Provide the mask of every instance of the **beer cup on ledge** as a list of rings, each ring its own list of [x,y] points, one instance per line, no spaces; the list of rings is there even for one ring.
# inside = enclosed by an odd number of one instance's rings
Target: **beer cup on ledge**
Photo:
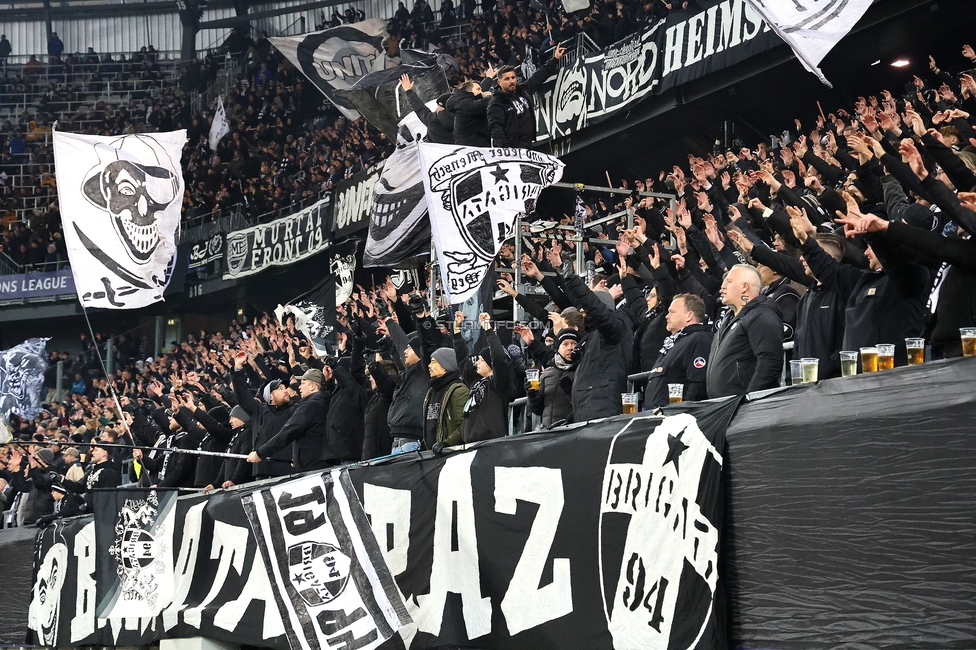
[[[862,373],[869,373],[878,372],[879,368],[878,349],[875,347],[866,347],[860,349]]]
[[[960,328],[961,339],[963,356],[976,356],[976,328]]]
[[[669,399],[669,403],[679,403],[683,401],[683,395],[684,385],[679,383],[672,383],[668,385]]]
[[[634,414],[636,411],[638,399],[638,393],[621,393],[622,403],[622,410],[623,414]]]
[[[925,362],[925,358],[924,350],[925,346],[925,340],[922,338],[906,338],[907,361],[909,365],[919,365]]]
[[[526,369],[526,379],[529,384],[530,390],[538,391],[540,387],[540,370],[535,368]]]
[[[880,344],[876,346],[878,353],[878,369],[881,371],[894,369],[894,360],[895,346],[891,344]]]
[[[791,385],[798,385],[803,383],[802,376],[802,361],[798,359],[790,361],[790,371]]]
[[[841,371],[841,377],[857,376],[858,351],[840,351]]]
[[[803,383],[815,383],[818,379],[819,358],[803,358],[801,361],[801,374]]]

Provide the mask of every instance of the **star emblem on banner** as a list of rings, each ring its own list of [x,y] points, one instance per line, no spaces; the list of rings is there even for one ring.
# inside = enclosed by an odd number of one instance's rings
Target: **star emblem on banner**
[[[500,164],[496,164],[495,170],[489,172],[495,179],[496,185],[504,182],[508,182],[509,179],[507,178],[508,170],[501,167]]]
[[[688,445],[684,444],[681,440],[685,430],[683,430],[676,435],[668,435],[668,443],[669,449],[665,460],[662,467],[670,462],[673,462],[676,474],[680,474],[679,469],[679,458],[682,453],[688,449]]]

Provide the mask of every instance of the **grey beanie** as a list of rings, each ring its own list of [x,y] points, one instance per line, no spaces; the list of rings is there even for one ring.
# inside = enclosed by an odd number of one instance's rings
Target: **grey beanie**
[[[609,291],[603,290],[595,290],[593,293],[600,299],[602,303],[610,309],[613,310],[615,309],[615,304],[614,300]]]
[[[459,373],[459,367],[457,363],[455,352],[453,348],[445,347],[441,347],[434,351],[431,356],[435,360],[448,372]]]
[[[251,421],[251,416],[239,405],[235,405],[230,412],[230,417],[234,417],[240,420],[246,424]]]

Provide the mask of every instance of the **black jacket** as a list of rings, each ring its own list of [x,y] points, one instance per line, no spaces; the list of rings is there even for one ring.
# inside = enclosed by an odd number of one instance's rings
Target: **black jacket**
[[[326,423],[330,405],[330,396],[327,391],[321,390],[302,399],[287,421],[273,438],[258,448],[257,453],[263,459],[271,457],[280,450],[287,448],[294,442],[294,471],[301,472],[321,468],[320,461],[323,457],[323,442],[326,438]]]
[[[792,341],[794,338],[797,320],[797,305],[801,297],[790,283],[790,279],[785,276],[763,288],[762,294],[770,298],[780,315],[784,332],[783,337],[785,341]]]
[[[575,373],[575,367],[563,370],[552,364],[541,373],[539,391],[527,391],[528,403],[532,412],[541,417],[541,425],[546,428],[550,427],[555,423],[563,420],[572,421],[572,401],[571,396]]]
[[[818,370],[819,380],[840,376],[840,353],[844,332],[846,299],[832,288],[822,284],[806,274],[801,262],[791,256],[757,245],[750,254],[754,260],[807,287],[807,291],[800,299],[796,307],[796,324],[793,354],[794,359],[815,358],[819,360]],[[812,237],[801,246],[801,251],[819,246]]]
[[[232,381],[236,399],[243,410],[251,416],[252,449],[258,449],[272,439],[281,429],[289,419],[295,407],[291,402],[276,406],[265,402],[251,395],[243,370],[232,370]],[[293,459],[291,450],[281,450],[264,461],[252,465],[253,477],[285,476],[292,473],[291,463]]]
[[[487,110],[487,117],[490,140],[493,147],[507,147],[530,148],[535,140],[535,122],[531,97],[556,70],[557,61],[553,59],[541,67],[523,84],[518,84],[515,91],[510,94],[503,91],[499,86],[495,86]]]
[[[480,376],[468,353],[467,345],[460,333],[456,333],[453,340],[455,353],[462,379],[469,389],[472,399],[479,392],[483,393],[476,406],[470,400],[465,412],[463,431],[463,442],[468,443],[502,437],[508,435],[508,405],[512,398],[513,389],[510,368],[510,359],[494,330],[486,330],[486,337],[490,350],[491,363],[493,374],[486,379]]]
[[[247,483],[252,479],[252,472],[250,464],[243,459],[229,458],[222,463],[214,487],[221,487],[225,482],[229,481],[235,485]],[[246,423],[242,428],[235,429],[226,451],[233,454],[248,455],[252,450],[252,435],[250,423]]]
[[[976,326],[976,241],[944,236],[938,233],[916,228],[901,222],[892,222],[888,228],[888,237],[921,253],[940,265],[940,270],[936,273],[938,290],[930,300],[933,306],[929,310],[929,317],[935,316],[930,325],[929,339],[935,359],[962,356],[959,328]]]
[[[621,394],[626,392],[628,372],[631,366],[633,349],[633,324],[625,310],[608,308],[586,285],[584,279],[569,274],[565,279],[567,294],[577,308],[586,311],[585,323],[589,331],[581,340],[582,352],[572,391],[573,420],[579,422],[621,414]],[[628,277],[625,282],[634,280]]]
[[[427,356],[420,350],[415,350],[422,359],[412,366],[406,366],[404,352],[409,343],[408,337],[396,322],[388,318],[386,324],[398,355],[400,364],[403,369],[400,386],[394,392],[388,415],[390,433],[393,438],[403,437],[419,440],[424,437],[424,419],[423,404],[430,385],[430,378],[425,360]]]
[[[341,366],[333,368],[335,387],[331,395],[331,401],[328,408],[326,437],[322,449],[322,460],[332,464],[350,461],[357,461],[361,459],[365,429],[364,414],[360,401],[361,386],[353,380],[350,372]]]
[[[817,246],[804,245],[804,257],[816,277],[843,297],[846,303],[843,349],[854,351],[879,344],[895,344],[895,365],[907,365],[905,337],[920,337],[924,327],[924,310],[930,284],[930,273],[928,269],[891,254],[883,236],[868,235],[867,239],[884,267],[882,271],[874,272],[839,263]]]
[[[440,144],[453,144],[454,114],[446,109],[442,110],[431,111],[417,94],[412,89],[406,92],[407,98],[418,117],[428,128],[427,138],[431,143]]]
[[[687,326],[675,335],[666,339],[665,348],[653,363],[645,394],[645,406],[666,406],[669,402],[669,393],[668,384],[684,384],[683,401],[698,401],[706,398],[706,372],[713,336],[709,326],[702,324],[693,324]],[[669,348],[668,341],[673,342]]]
[[[205,409],[197,408],[193,414],[194,419],[207,430],[207,434],[201,445],[201,450],[216,452],[229,452],[236,435],[235,431],[229,426],[222,425],[209,415]],[[219,483],[216,482],[224,461],[217,457],[201,456],[197,457],[195,483],[199,488],[212,484],[219,488]]]
[[[472,92],[460,89],[455,91],[446,104],[447,110],[453,112],[454,118],[453,136],[455,144],[468,146],[489,147],[487,109],[491,99],[490,95],[475,96]]]
[[[765,296],[759,296],[744,305],[736,316],[730,311],[719,322],[713,339],[706,372],[707,394],[709,398],[745,394],[749,392],[773,388],[779,385],[783,364],[783,328],[779,313],[771,301]]]

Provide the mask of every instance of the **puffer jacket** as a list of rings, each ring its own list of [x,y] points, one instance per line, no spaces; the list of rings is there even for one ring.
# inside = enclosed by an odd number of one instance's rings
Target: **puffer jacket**
[[[729,312],[720,320],[713,338],[706,373],[707,397],[712,398],[734,395],[743,395],[749,392],[773,388],[779,385],[783,364],[783,329],[780,315],[773,302],[766,296],[758,296],[744,305],[737,314]]]
[[[633,351],[633,323],[625,309],[609,309],[588,287],[582,279],[572,274],[564,275],[568,296],[575,306],[586,313],[585,323],[588,331],[581,342],[582,351],[572,390],[573,418],[577,423],[621,414],[621,394],[626,392],[628,372],[631,366]],[[624,280],[625,285],[634,281],[629,277]]]

